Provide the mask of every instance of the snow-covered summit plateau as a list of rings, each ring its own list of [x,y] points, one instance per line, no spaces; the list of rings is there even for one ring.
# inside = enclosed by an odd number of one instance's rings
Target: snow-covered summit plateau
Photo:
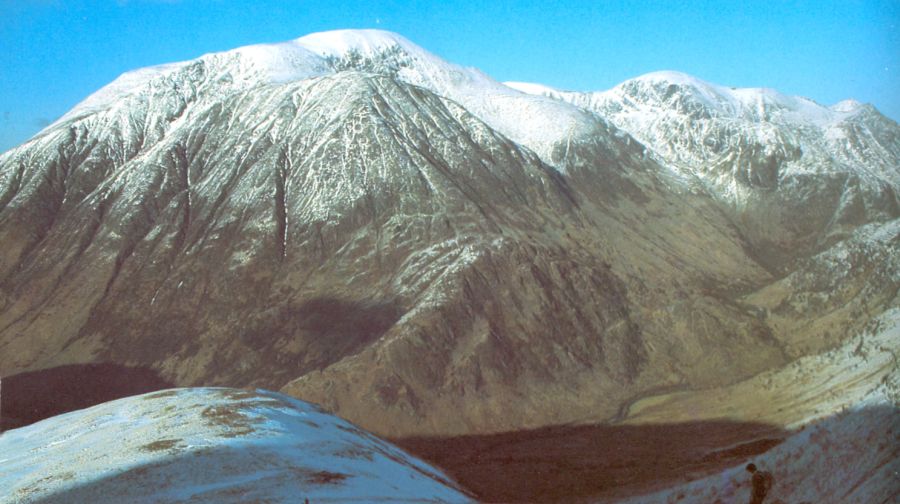
[[[127,98],[140,97],[144,99],[173,90],[192,90],[191,98],[211,97],[261,86],[289,83],[349,70],[389,74],[406,83],[422,87],[457,102],[502,133],[534,150],[549,162],[553,145],[569,137],[589,135],[598,127],[596,119],[580,110],[540,96],[525,96],[492,79],[477,69],[464,67],[445,61],[397,34],[379,30],[338,30],[311,34],[294,40],[278,43],[251,45],[228,51],[208,54],[194,60],[151,67],[128,72],[87,98],[57,121],[57,125],[88,114],[111,109]]]

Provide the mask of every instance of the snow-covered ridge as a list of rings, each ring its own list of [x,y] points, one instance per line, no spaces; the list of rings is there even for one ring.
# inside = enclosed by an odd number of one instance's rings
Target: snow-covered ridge
[[[501,133],[536,152],[546,162],[556,165],[551,156],[554,145],[597,135],[599,117],[586,113],[591,111],[608,120],[623,114],[630,117],[613,123],[634,135],[634,131],[622,125],[670,112],[673,106],[708,115],[755,121],[775,120],[798,126],[831,127],[871,107],[848,99],[829,108],[805,98],[787,96],[766,88],[731,88],[709,83],[683,73],[668,71],[650,73],[625,82],[607,91],[590,93],[566,92],[535,84],[511,83],[503,85],[476,69],[464,67],[445,61],[394,32],[367,30],[338,30],[311,34],[286,42],[251,45],[227,51],[207,54],[193,60],[139,69],[124,74],[77,105],[51,127],[109,109],[129,97],[141,97],[190,90],[197,93],[196,98],[218,99],[230,93],[264,85],[299,81],[344,70],[357,70],[390,74],[404,82],[422,87],[457,102]],[[673,98],[672,86],[677,86],[686,92]],[[843,138],[840,131],[829,131],[829,138]]]
[[[177,71],[188,63],[182,62],[146,67],[124,73],[112,82],[83,100],[59,119],[56,123],[62,122],[79,115],[106,108],[117,100],[134,92],[151,80],[165,76]]]
[[[395,46],[423,56],[425,51],[398,35],[388,32],[373,30],[343,30],[309,35],[294,40],[276,43],[250,45],[227,51],[205,54],[197,59],[149,67],[128,71],[81,102],[64,116],[62,120],[107,108],[125,97],[146,91],[147,87],[166,78],[170,78],[193,64],[203,64],[207,69],[206,74],[217,77],[220,84],[250,87],[263,84],[289,82],[307,79],[332,72],[331,58],[344,56],[353,52],[372,57]]]
[[[202,388],[171,390],[126,398],[62,415],[0,434],[0,503],[55,502],[301,502],[366,501],[471,502],[445,475],[393,446],[307,403],[273,392],[230,389]]]
[[[765,120],[773,109],[779,111],[786,120],[798,124],[811,124],[823,127],[845,119],[860,110],[861,104],[852,100],[845,101],[840,109],[826,107],[804,97],[786,95],[770,88],[733,88],[710,83],[689,75],[678,72],[665,71],[647,74],[620,85],[606,93],[625,95],[630,83],[645,83],[652,86],[667,86],[673,84],[689,88],[705,99],[708,106],[723,114],[750,119]]]
[[[90,96],[50,127],[114,109],[126,100],[142,102],[151,111],[153,101],[182,95],[185,102],[201,101],[210,104],[231,94],[263,86],[295,82],[348,70],[390,75],[400,81],[423,88],[459,104],[500,133],[537,153],[545,162],[565,171],[565,162],[553,157],[555,146],[608,135],[606,119],[652,147],[654,139],[642,134],[645,125],[676,113],[691,118],[713,118],[827,130],[827,137],[838,145],[849,135],[840,128],[847,120],[872,107],[849,100],[828,108],[805,98],[787,96],[767,88],[731,88],[709,83],[679,72],[654,72],[625,82],[607,91],[591,93],[566,92],[535,84],[515,83],[501,84],[480,71],[446,61],[397,34],[379,30],[338,30],[312,34],[285,42],[245,46],[228,51],[207,54],[193,60],[141,69],[126,73]],[[768,129],[759,133],[764,141],[779,136]]]
[[[810,245],[821,236],[838,236],[854,227],[845,223],[889,220],[898,217],[897,195],[900,191],[900,125],[880,114],[873,106],[847,99],[828,108],[807,98],[786,95],[770,88],[733,88],[710,83],[680,72],[667,71],[650,73],[624,82],[607,91],[584,93],[558,90],[535,84],[507,83],[511,88],[556,99],[595,113],[638,140],[659,164],[673,173],[697,183],[739,217],[744,235],[767,251],[775,247],[786,253],[793,247]]]
[[[606,91],[586,93],[560,90],[539,84],[518,82],[505,82],[507,86],[528,94],[537,94],[599,107],[604,102],[623,101],[647,113],[653,111],[660,112],[680,88],[688,92],[691,99],[696,100],[717,116],[759,121],[768,119],[775,111],[786,121],[799,125],[829,126],[844,120],[858,113],[868,106],[850,98],[828,107],[804,97],[786,95],[770,88],[737,88],[714,84],[681,72],[671,71],[659,71],[649,73],[626,81]]]
[[[507,137],[533,150],[547,162],[551,162],[551,151],[556,144],[577,137],[586,137],[596,133],[598,125],[597,117],[569,104],[542,96],[524,95],[492,79],[477,69],[464,67],[445,61],[397,34],[378,30],[339,30],[312,34],[286,42],[246,46],[229,51],[207,54],[193,60],[135,70],[124,74],[80,103],[51,127],[111,109],[124,100],[135,97],[149,103],[149,96],[192,90],[191,99],[219,100],[226,95],[260,86],[294,82],[347,70],[386,74],[406,83],[425,88],[438,95],[454,101]]]
[[[540,85],[512,82],[506,85],[521,92],[551,97],[596,113],[651,148],[664,165],[686,169],[711,182],[714,192],[731,200],[740,199],[743,190],[731,175],[731,170],[710,170],[717,166],[731,166],[747,180],[755,177],[748,172],[748,166],[769,164],[773,168],[761,185],[772,188],[786,175],[847,173],[860,178],[875,192],[883,191],[884,184],[893,184],[895,190],[900,189],[897,168],[900,163],[900,128],[870,105],[849,99],[827,107],[807,98],[786,95],[770,88],[733,88],[707,82],[680,72],[664,71],[650,73],[624,82],[606,91],[586,93],[563,91]]]

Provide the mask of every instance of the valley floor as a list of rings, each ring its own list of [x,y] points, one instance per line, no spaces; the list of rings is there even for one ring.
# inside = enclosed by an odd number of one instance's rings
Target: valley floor
[[[697,392],[680,392],[646,398],[632,405],[621,423],[609,425],[575,425],[490,435],[449,438],[413,438],[394,440],[398,445],[440,467],[486,502],[511,502],[743,503],[749,500],[749,475],[743,467],[751,461],[776,475],[770,502],[811,503],[888,503],[900,496],[900,414],[897,401],[900,385],[896,352],[900,345],[900,310],[892,309],[878,318],[877,331],[866,331],[833,351],[800,359],[785,368],[764,373],[732,386]]]

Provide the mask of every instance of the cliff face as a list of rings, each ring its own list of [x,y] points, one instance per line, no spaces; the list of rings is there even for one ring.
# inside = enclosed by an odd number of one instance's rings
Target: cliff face
[[[735,207],[715,183],[699,185],[645,145],[594,112],[554,98],[521,94],[477,72],[446,63],[394,34],[338,31],[271,46],[254,46],[127,74],[88,99],[29,142],[0,157],[0,375],[75,363],[109,362],[153,368],[174,384],[274,387],[324,406],[376,432],[393,435],[474,433],[614,417],[624,405],[654,390],[703,388],[738,381],[845,338],[841,331],[818,343],[797,346],[790,323],[772,323],[770,305],[812,284],[775,278],[809,253],[797,251],[775,268],[760,255],[766,243],[748,222],[766,221],[770,205]],[[896,217],[896,210],[870,211],[871,190],[860,195],[864,210],[848,222],[845,234],[879,251],[896,247],[896,240],[862,233]],[[811,228],[778,246],[815,242],[818,252],[844,240],[831,225]],[[872,314],[895,302],[897,279],[891,281],[866,308]],[[866,290],[826,299],[814,315],[835,312]],[[885,279],[867,269],[851,273],[861,290]],[[796,303],[776,313],[797,322],[814,313]],[[776,179],[776,192],[803,182],[801,176]],[[885,132],[877,141],[895,149],[896,138]],[[820,183],[800,189],[819,199]],[[726,148],[723,155],[738,156],[749,151]],[[895,182],[888,180],[884,198],[890,200]],[[847,189],[832,204],[843,206]]]

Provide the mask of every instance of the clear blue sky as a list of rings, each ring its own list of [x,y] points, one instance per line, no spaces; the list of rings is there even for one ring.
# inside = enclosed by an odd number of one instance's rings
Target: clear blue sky
[[[129,69],[194,58],[202,54],[255,43],[289,40],[312,32],[342,28],[379,28],[394,31],[450,61],[479,68],[497,79],[539,82],[564,89],[604,90],[626,79],[657,70],[679,70],[718,84],[746,87],[770,87],[829,105],[848,97],[872,103],[893,120],[900,120],[900,1],[743,1],[739,2],[627,1],[478,1],[424,0],[411,2],[363,0],[340,2],[319,1],[143,0],[0,0],[0,152],[19,144],[95,90]]]

